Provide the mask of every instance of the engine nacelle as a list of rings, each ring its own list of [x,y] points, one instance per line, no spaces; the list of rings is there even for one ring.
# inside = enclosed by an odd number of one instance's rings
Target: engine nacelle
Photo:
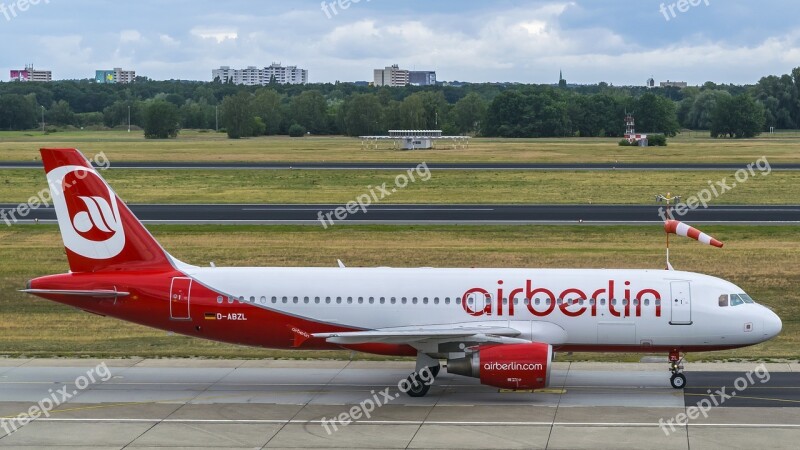
[[[524,344],[505,344],[480,346],[477,351],[463,358],[447,360],[447,372],[480,379],[482,384],[505,389],[519,390],[526,389],[542,389],[549,385],[552,356],[552,346],[544,343],[528,343]]]

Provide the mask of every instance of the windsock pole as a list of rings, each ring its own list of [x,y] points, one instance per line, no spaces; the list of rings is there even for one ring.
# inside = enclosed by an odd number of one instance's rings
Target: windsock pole
[[[681,196],[672,196],[670,192],[665,195],[660,194],[655,196],[657,202],[666,202],[666,216],[667,220],[673,220],[673,218],[671,210],[673,201],[675,203],[680,202]],[[669,249],[670,243],[670,234],[668,231],[666,234],[666,270],[674,270],[670,262],[670,253]]]

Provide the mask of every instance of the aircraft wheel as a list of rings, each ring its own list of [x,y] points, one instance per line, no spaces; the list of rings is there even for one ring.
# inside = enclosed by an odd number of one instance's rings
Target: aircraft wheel
[[[429,384],[425,384],[416,374],[412,374],[408,379],[410,389],[406,392],[409,397],[418,398],[426,396],[429,391],[431,386]]]
[[[672,387],[676,389],[684,389],[686,385],[686,377],[682,373],[673,374],[670,380]]]

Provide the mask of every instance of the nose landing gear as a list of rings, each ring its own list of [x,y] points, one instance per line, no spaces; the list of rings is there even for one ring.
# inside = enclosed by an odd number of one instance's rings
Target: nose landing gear
[[[672,351],[669,356],[670,371],[672,375],[670,379],[671,386],[676,389],[684,389],[686,385],[686,376],[682,373],[684,368],[683,363],[682,365],[683,359],[679,351]]]

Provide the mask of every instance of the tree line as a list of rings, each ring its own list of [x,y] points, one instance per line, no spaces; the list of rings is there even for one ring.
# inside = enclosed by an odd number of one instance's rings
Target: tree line
[[[42,113],[46,124],[55,127],[102,129],[132,126],[144,129],[147,137],[160,138],[176,136],[180,129],[223,129],[232,138],[284,134],[299,136],[309,133],[356,136],[382,134],[391,129],[442,129],[446,134],[512,138],[541,137],[620,137],[624,132],[624,116],[627,111],[635,114],[638,131],[673,136],[682,129],[709,130],[714,137],[752,137],[772,127],[783,129],[800,129],[800,67],[785,76],[766,76],[753,86],[718,85],[710,82],[700,87],[674,88],[615,87],[604,83],[589,86],[498,84],[467,84],[456,86],[377,88],[348,83],[251,87],[215,82],[154,81],[143,79],[128,85],[101,85],[88,80],[45,83],[0,83],[0,130],[25,130],[41,127]]]

